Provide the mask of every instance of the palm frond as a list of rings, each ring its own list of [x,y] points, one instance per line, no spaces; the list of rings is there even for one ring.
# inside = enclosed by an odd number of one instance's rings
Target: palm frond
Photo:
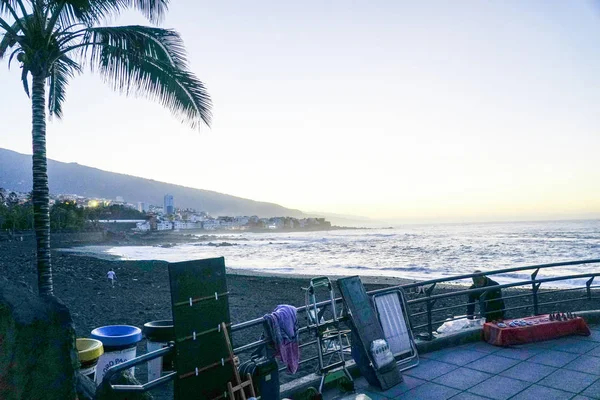
[[[52,16],[49,23],[49,28],[53,30],[57,21],[63,26],[67,26],[80,22],[92,26],[100,21],[105,20],[118,15],[127,9],[134,9],[139,11],[151,22],[156,23],[161,22],[168,8],[168,0],[61,0],[49,6],[52,8]]]
[[[0,61],[3,58],[7,50],[11,48],[17,44],[18,36],[20,30],[19,26],[16,22],[10,27],[10,31],[6,31],[3,35],[0,41]]]
[[[74,77],[75,73],[81,73],[81,67],[74,61],[66,56],[63,56],[54,62],[50,71],[49,82],[49,96],[48,100],[49,116],[56,116],[58,119],[62,118],[62,105],[65,99],[65,93],[69,78]]]
[[[22,69],[22,71],[21,78],[24,89],[25,92],[28,97],[30,97],[30,94],[28,82],[28,75],[29,71],[25,65]]]
[[[104,17],[111,14],[117,14],[126,9],[134,9],[140,12],[151,22],[156,23],[161,22],[168,8],[168,4],[169,0],[89,0],[90,3],[97,16]]]
[[[16,0],[0,0],[0,15],[4,15],[11,14],[11,10],[16,10],[19,6]]]
[[[9,57],[8,62],[8,64],[9,70],[13,59],[16,55],[22,51],[19,46],[19,48],[18,48],[14,50],[13,51]]]
[[[175,32],[161,29],[135,26],[123,26],[125,27],[89,28],[89,35],[83,40],[89,46],[92,69],[97,69],[115,90],[128,94],[144,95],[157,100],[193,127],[199,126],[202,122],[209,126],[211,118],[211,102],[210,97],[204,86],[187,68],[184,50],[179,37]]]
[[[27,10],[22,0],[0,0],[0,17],[4,15],[8,15],[15,21],[22,31],[25,31],[24,25],[20,22],[26,20],[31,10]],[[0,19],[1,25],[5,30],[9,31],[6,21]],[[20,11],[21,15],[18,15]]]
[[[83,42],[97,44],[91,48],[92,52],[105,45],[109,45],[114,46],[135,54],[147,56],[180,68],[187,68],[187,62],[184,45],[178,33],[172,30],[135,25],[128,26],[110,27],[89,28]]]

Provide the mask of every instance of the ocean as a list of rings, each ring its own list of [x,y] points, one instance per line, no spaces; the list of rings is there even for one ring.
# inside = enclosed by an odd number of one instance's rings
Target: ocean
[[[600,220],[578,220],[571,221],[484,223],[424,225],[409,225],[393,229],[343,230],[314,232],[218,233],[209,241],[181,244],[170,247],[142,246],[97,247],[79,250],[111,255],[124,260],[139,260],[158,259],[172,262],[204,258],[224,256],[227,267],[282,274],[300,274],[310,276],[339,275],[387,276],[417,280],[430,279],[468,273],[476,269],[487,270],[565,261],[600,258]],[[587,266],[553,268],[540,271],[539,278],[596,271],[600,272],[600,264]],[[530,272],[502,274],[495,279],[501,283],[528,279]],[[563,282],[553,286],[570,286],[582,282]]]

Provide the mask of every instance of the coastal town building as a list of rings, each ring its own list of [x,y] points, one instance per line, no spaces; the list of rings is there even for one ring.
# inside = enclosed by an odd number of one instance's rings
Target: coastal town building
[[[202,222],[202,228],[205,230],[215,230],[220,229],[220,222],[219,220],[211,219],[207,219]]]
[[[214,231],[219,230],[241,231],[258,230],[321,230],[331,228],[331,223],[323,218],[263,217],[238,215],[234,216],[222,215],[214,218],[204,211],[197,211],[191,208],[183,209],[175,208],[173,196],[168,194],[164,196],[163,206],[154,205],[147,201],[140,201],[135,204],[125,202],[123,198],[109,199],[81,196],[74,194],[59,194],[50,196],[50,205],[61,202],[74,202],[78,207],[87,208],[106,207],[116,205],[133,209],[145,214],[144,219],[137,217],[133,219],[114,218],[94,220],[93,223],[112,224],[111,226],[131,224],[136,232],[196,230]],[[4,204],[23,204],[30,201],[30,194],[18,192],[0,188],[0,201]]]
[[[136,225],[136,230],[139,231],[143,232],[150,231],[151,229],[151,225],[150,221],[147,221],[143,222],[138,222]]]
[[[161,221],[156,223],[156,230],[159,231],[172,230],[173,228],[173,223],[169,221]]]
[[[140,212],[141,212],[145,213],[149,211],[149,204],[144,202],[138,202],[137,206],[137,210]]]
[[[174,199],[172,195],[168,194],[167,193],[164,197],[164,201],[163,212],[166,215],[170,215],[174,214],[175,210],[174,203]]]

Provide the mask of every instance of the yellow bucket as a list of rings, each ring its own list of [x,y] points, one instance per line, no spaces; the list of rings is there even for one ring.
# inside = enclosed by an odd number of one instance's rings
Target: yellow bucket
[[[104,352],[103,344],[100,340],[85,338],[78,338],[76,341],[76,346],[81,366],[80,372],[94,380],[97,361]]]

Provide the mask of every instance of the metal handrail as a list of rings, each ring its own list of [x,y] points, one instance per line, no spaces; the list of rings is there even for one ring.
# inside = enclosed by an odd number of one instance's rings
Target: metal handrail
[[[109,387],[114,391],[131,392],[145,392],[155,387],[174,379],[176,375],[176,372],[172,372],[166,375],[141,385],[131,385],[113,384],[109,381],[116,375],[130,368],[168,354],[175,350],[173,342],[170,342],[168,347],[166,347],[150,352],[127,361],[115,365],[109,368],[103,378],[100,386]]]
[[[587,274],[570,275],[562,277],[554,277],[541,279],[537,279],[499,285],[494,285],[492,289],[500,289],[521,286],[529,285],[533,283],[543,283],[564,280],[586,278],[584,277],[600,276],[600,273],[585,273]],[[488,286],[479,288],[463,290],[454,292],[445,293],[418,299],[409,300],[406,304],[415,304],[438,299],[457,296],[457,292],[461,295],[475,293],[482,293],[487,291],[491,288]]]
[[[439,278],[423,281],[408,284],[404,284],[368,291],[367,294],[371,295],[395,288],[406,290],[417,287],[459,280],[467,279],[480,276],[485,276],[496,275],[504,273],[537,269],[544,269],[562,266],[591,264],[596,263],[600,263],[600,259],[591,259],[589,260],[574,261],[551,263],[520,267],[516,267],[477,273],[465,274],[451,277]],[[231,332],[258,325],[263,322],[263,318],[257,318],[237,324],[231,325]],[[331,302],[330,301],[323,301],[316,304],[318,308]],[[306,312],[306,306],[297,307],[297,312]],[[342,297],[335,298],[336,304],[342,302]],[[528,280],[526,284],[531,284]]]
[[[419,287],[428,287],[424,297],[413,299],[407,301],[407,307],[425,303],[427,310],[409,314],[410,319],[426,316],[427,322],[420,325],[413,325],[413,330],[427,328],[428,337],[433,338],[433,326],[459,317],[441,320],[433,320],[433,314],[449,309],[463,307],[470,303],[455,305],[434,309],[433,305],[439,300],[472,294],[483,294],[480,298],[480,316],[485,315],[485,304],[493,300],[485,300],[485,293],[491,290],[510,288],[522,286],[531,286],[531,292],[507,297],[505,299],[530,296],[534,298],[534,304],[502,309],[502,311],[514,310],[526,308],[534,308],[534,314],[538,314],[540,306],[555,304],[564,302],[599,299],[592,295],[591,289],[600,287],[592,284],[595,277],[600,275],[600,273],[588,273],[537,279],[537,273],[542,269],[564,266],[575,266],[600,263],[600,259],[585,260],[572,261],[508,268],[491,271],[467,274],[399,285],[368,291],[367,294],[371,295],[394,289],[407,290]],[[470,289],[456,290],[446,293],[432,294],[438,283],[448,283],[480,276],[490,276],[513,272],[534,270],[530,280],[526,280],[499,285]],[[109,385],[114,391],[146,391],[175,378],[176,372],[171,373],[155,380],[142,385],[110,385],[110,380],[114,375],[131,367],[174,351],[174,347],[170,346],[141,356],[109,368],[101,385]],[[589,278],[585,286],[565,289],[558,289],[552,293],[565,291],[582,290],[587,290],[586,296],[570,299],[538,303],[538,296],[549,292],[537,292],[543,283]],[[235,332],[263,324],[263,318],[257,318],[231,325],[231,332]],[[242,353],[256,348],[270,342],[266,339],[261,339],[232,349],[237,353]],[[306,312],[307,306],[297,307],[297,313]],[[315,305],[320,308],[331,301],[323,301]],[[299,335],[308,331],[307,327],[299,328]],[[317,344],[314,342],[302,343],[302,347]],[[302,361],[301,363],[313,361],[314,357]],[[342,303],[342,298],[336,298],[335,303]]]
[[[591,260],[571,261],[561,262],[527,266],[521,267],[515,267],[497,270],[487,271],[442,278],[439,278],[408,284],[399,285],[397,286],[406,289],[451,281],[467,279],[475,277],[484,276],[496,275],[511,272],[558,267],[558,266],[581,265],[587,264],[600,263],[600,259],[589,259]],[[383,289],[379,289],[367,292],[369,294],[373,294],[389,289],[387,288]]]

